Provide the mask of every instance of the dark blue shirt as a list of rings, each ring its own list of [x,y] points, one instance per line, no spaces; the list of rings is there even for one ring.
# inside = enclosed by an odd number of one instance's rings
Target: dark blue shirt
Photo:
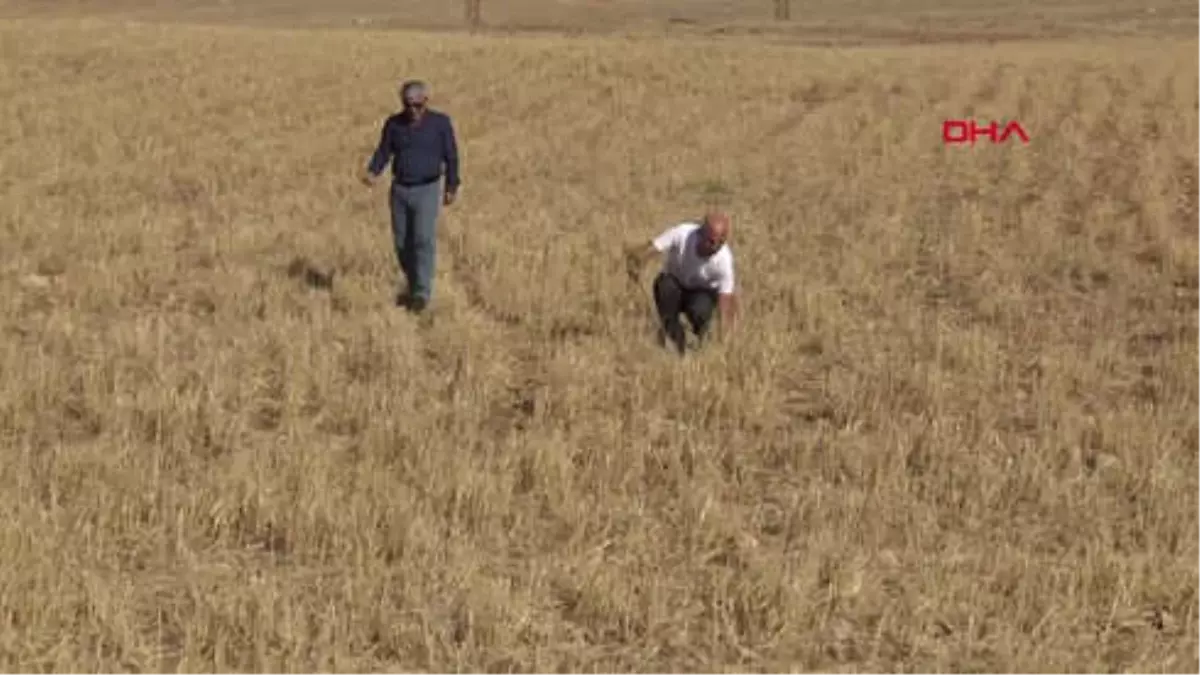
[[[419,124],[413,125],[408,114],[404,111],[391,116],[384,123],[379,143],[368,164],[368,170],[374,175],[379,175],[391,159],[394,182],[404,185],[416,185],[437,181],[442,175],[442,165],[445,163],[446,189],[453,192],[460,184],[457,144],[451,120],[445,113],[427,109]]]

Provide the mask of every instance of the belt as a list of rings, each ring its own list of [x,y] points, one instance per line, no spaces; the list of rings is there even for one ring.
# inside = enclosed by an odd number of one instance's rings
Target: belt
[[[396,184],[402,187],[410,188],[423,186],[438,182],[441,178],[441,176],[436,176],[431,178],[411,181],[407,181],[395,180]]]

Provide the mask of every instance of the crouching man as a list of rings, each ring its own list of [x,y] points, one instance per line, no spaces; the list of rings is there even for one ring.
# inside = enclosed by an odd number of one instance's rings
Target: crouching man
[[[654,239],[649,247],[635,246],[627,251],[627,271],[631,279],[637,281],[641,267],[651,258],[662,255],[663,268],[653,282],[653,295],[660,322],[660,338],[664,345],[669,341],[682,356],[686,351],[686,333],[680,317],[684,314],[701,343],[708,337],[714,313],[719,309],[721,337],[735,328],[737,310],[733,254],[727,242],[731,228],[730,218],[722,212],[712,211],[705,216],[701,223],[685,222],[667,230]]]

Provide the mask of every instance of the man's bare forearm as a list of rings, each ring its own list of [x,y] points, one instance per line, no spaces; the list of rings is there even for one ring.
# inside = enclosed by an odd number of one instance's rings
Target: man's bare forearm
[[[636,281],[639,277],[643,267],[651,260],[660,253],[651,245],[641,243],[627,246],[625,250],[626,272],[630,279]]]
[[[628,259],[634,260],[640,263],[647,263],[655,257],[660,255],[659,251],[652,245],[644,243],[636,243],[626,247],[625,254]]]
[[[718,306],[720,318],[720,330],[722,337],[727,336],[733,332],[736,327],[738,319],[738,308],[736,296],[731,295],[720,295],[718,301]]]

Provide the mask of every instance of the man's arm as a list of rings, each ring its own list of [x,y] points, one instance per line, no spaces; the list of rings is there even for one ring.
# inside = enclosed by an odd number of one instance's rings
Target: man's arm
[[[718,307],[720,315],[720,332],[722,339],[732,333],[736,327],[738,316],[738,305],[737,296],[731,292],[729,293],[720,293],[718,296]]]
[[[648,245],[644,243],[641,243],[626,247],[625,253],[626,267],[626,273],[628,278],[635,283],[639,280],[641,270],[648,261],[661,253],[652,244]]]
[[[390,120],[385,120],[377,147],[369,160],[362,180],[368,184],[372,183],[386,167],[388,162],[392,157],[392,145],[390,135]]]
[[[734,264],[731,256],[727,256],[722,279],[718,287],[718,308],[720,316],[720,336],[724,338],[730,335],[736,327],[738,316],[738,298],[735,291],[735,277]]]
[[[661,234],[649,243],[638,243],[626,247],[625,252],[627,276],[636,283],[639,277],[642,267],[651,260],[662,255],[673,245],[677,228],[673,228]]]
[[[442,146],[443,160],[446,166],[446,177],[445,188],[447,193],[452,197],[458,190],[460,183],[460,167],[457,142],[452,122],[449,116],[445,116],[445,125],[442,132]]]
[[[625,252],[626,259],[639,264],[644,264],[661,255],[662,251],[656,247],[653,243],[648,244],[644,243],[638,243],[626,247]]]

